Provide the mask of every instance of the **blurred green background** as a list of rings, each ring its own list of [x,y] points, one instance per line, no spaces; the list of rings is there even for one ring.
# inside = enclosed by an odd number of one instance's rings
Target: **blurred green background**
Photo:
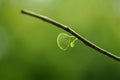
[[[76,44],[74,48],[70,48],[65,51],[60,50],[57,45],[56,41],[57,35],[61,32],[66,32],[53,26],[49,24],[29,16],[24,15],[20,13],[21,9],[25,9],[41,14],[45,15],[73,28],[73,29],[86,38],[91,41],[103,48],[119,56],[120,56],[120,19],[120,0],[0,0],[0,80],[120,80],[120,63],[105,56],[87,47],[79,41],[74,44]]]

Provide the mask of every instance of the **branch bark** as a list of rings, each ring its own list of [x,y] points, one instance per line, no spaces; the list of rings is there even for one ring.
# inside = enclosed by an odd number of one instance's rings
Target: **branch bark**
[[[115,60],[120,61],[120,57],[113,54],[98,46],[88,40],[79,34],[69,27],[58,22],[52,19],[42,15],[37,14],[33,12],[25,10],[21,10],[21,13],[34,17],[42,20],[56,26],[57,27],[62,29],[66,31],[71,34],[77,38],[78,38],[78,40],[82,41],[85,45],[103,54]]]

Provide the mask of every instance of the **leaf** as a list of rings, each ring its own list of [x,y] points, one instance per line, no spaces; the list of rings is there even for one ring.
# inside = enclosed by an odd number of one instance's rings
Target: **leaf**
[[[67,50],[67,49],[69,46],[71,38],[70,36],[64,33],[60,33],[57,38],[57,43],[59,48],[63,50]]]

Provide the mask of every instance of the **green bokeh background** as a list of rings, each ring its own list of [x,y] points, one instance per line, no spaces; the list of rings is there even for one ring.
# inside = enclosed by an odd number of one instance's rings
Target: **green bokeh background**
[[[45,15],[73,28],[77,32],[92,42],[109,51],[119,56],[120,56],[120,1],[118,0],[0,0],[0,80],[120,80],[120,63],[105,56],[89,48],[84,45],[79,41],[76,42],[74,48],[70,48],[65,51],[60,50],[57,45],[56,40],[58,34],[62,32],[66,32],[53,26],[49,24],[29,16],[24,15],[20,13],[21,9],[25,9],[41,14]]]

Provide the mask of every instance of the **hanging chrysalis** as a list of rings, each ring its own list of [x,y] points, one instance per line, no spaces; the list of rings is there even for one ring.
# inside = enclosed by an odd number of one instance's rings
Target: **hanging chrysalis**
[[[57,38],[57,43],[59,48],[63,50],[67,50],[69,46],[72,47],[74,47],[74,43],[77,39],[76,37],[73,41],[72,38],[74,37],[72,36],[67,35],[69,34],[64,33],[60,33]],[[72,41],[71,41],[71,40],[72,40]]]

